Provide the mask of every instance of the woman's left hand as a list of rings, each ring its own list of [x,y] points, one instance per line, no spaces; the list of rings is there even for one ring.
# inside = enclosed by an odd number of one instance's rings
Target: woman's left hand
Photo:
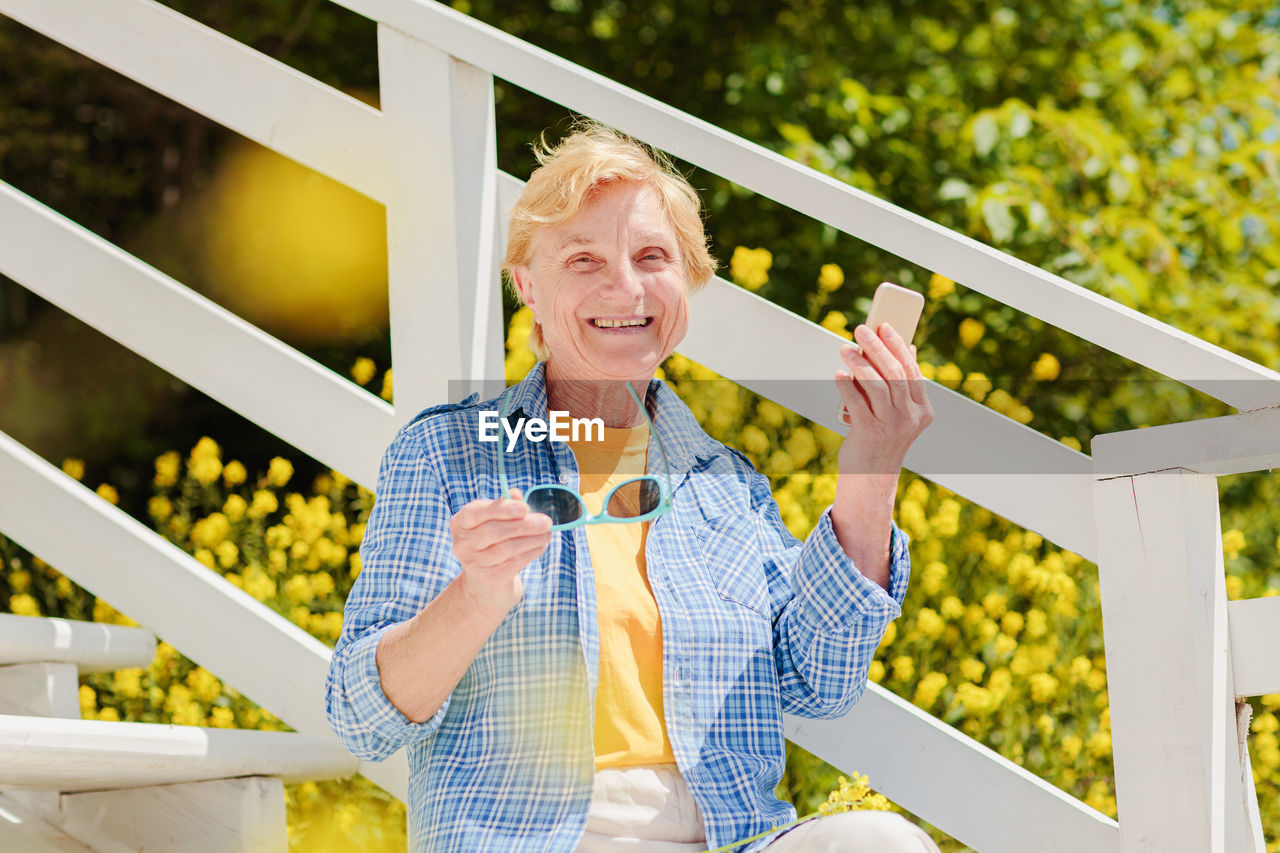
[[[925,383],[916,358],[916,347],[908,346],[888,323],[882,324],[878,335],[863,323],[853,331],[859,349],[847,344],[841,350],[841,356],[848,370],[836,372],[836,384],[852,425],[839,453],[840,473],[845,474],[875,473],[896,474],[901,467],[909,447],[932,421],[934,413],[926,393]]]

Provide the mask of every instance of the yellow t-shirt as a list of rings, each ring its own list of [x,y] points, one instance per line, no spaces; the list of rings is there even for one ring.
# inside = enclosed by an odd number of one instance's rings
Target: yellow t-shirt
[[[645,764],[676,763],[665,727],[662,691],[662,634],[657,606],[648,582],[644,549],[649,523],[642,523],[588,525],[586,534],[597,591],[600,644],[599,682],[596,700],[594,742],[597,769]],[[598,513],[609,490],[622,481],[645,473],[649,430],[647,425],[630,429],[605,429],[603,441],[570,441],[580,472],[580,490],[591,513]]]

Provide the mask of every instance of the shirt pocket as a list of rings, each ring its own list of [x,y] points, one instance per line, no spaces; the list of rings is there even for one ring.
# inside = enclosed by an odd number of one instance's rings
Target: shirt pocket
[[[757,540],[750,519],[735,515],[725,515],[710,519],[697,526],[696,533],[706,570],[709,574],[720,598],[745,608],[771,624],[768,586]]]

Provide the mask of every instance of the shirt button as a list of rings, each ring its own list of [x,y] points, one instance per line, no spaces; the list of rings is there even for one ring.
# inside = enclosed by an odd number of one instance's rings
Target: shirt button
[[[559,482],[562,484],[567,484],[570,480],[570,476],[565,473],[559,474]]]

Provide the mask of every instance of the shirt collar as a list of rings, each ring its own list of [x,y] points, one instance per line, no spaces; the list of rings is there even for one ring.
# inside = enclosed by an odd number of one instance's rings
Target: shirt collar
[[[670,386],[655,377],[650,382],[646,401],[649,405],[653,428],[661,442],[674,476],[693,467],[697,459],[705,459],[715,455],[717,443],[707,435],[688,408]],[[521,416],[546,418],[548,405],[546,391],[545,362],[538,362],[525,378],[507,390],[499,399],[499,407],[507,406],[508,417],[517,418]]]

